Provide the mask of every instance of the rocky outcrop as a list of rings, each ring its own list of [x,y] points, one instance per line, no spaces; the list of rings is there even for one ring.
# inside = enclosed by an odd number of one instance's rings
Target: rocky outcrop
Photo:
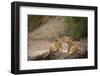
[[[64,18],[62,17],[56,16],[58,17],[50,17],[46,18],[47,20],[48,21],[43,23],[45,24],[41,24],[41,26],[37,29],[36,29],[29,33],[29,37],[27,37],[31,40],[42,39],[49,39],[58,37],[64,30]],[[44,17],[43,19],[45,19]]]

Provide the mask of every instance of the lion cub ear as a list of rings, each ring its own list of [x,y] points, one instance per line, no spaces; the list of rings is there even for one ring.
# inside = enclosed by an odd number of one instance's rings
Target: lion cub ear
[[[62,37],[65,38],[69,38],[66,36]]]
[[[65,40],[67,37],[67,39],[71,39],[71,37],[70,36],[66,37],[68,36],[64,36]]]
[[[68,38],[71,39],[72,39],[70,35]]]

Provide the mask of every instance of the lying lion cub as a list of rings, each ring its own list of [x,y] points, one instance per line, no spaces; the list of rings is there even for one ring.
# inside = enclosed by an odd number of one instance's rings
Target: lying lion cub
[[[50,51],[60,51],[62,48],[62,43],[57,39],[51,44],[50,49]]]
[[[67,43],[68,49],[68,54],[80,53],[80,51],[81,51],[79,46],[76,44],[78,43],[76,43],[69,37],[64,36],[64,42]]]

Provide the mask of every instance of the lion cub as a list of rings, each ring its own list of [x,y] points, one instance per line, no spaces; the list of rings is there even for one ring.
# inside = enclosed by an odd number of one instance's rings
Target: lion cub
[[[54,52],[59,51],[62,49],[62,43],[57,39],[51,44],[50,49],[50,51],[56,51]]]
[[[68,49],[68,54],[80,53],[80,51],[81,51],[79,46],[76,44],[78,43],[76,43],[69,37],[64,36],[64,42],[67,43]]]

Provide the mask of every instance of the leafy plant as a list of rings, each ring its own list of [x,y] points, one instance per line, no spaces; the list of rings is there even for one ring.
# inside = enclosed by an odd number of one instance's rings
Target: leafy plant
[[[78,39],[82,38],[87,37],[87,31],[88,25],[87,27],[88,18],[86,17],[74,17],[66,16],[65,18],[64,16],[65,24],[65,28],[64,35],[69,36],[70,36],[74,39],[80,40]]]

